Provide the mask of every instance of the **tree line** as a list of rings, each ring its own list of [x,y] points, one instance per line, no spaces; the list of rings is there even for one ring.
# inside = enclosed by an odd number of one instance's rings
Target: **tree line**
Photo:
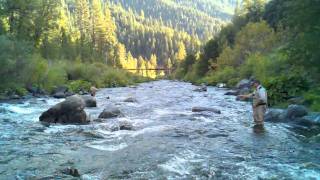
[[[25,91],[25,87],[34,86],[45,89],[50,92],[57,86],[76,82],[78,86],[90,84],[100,87],[107,86],[111,84],[125,84],[133,80],[128,73],[121,71],[121,69],[137,69],[131,72],[147,77],[154,77],[165,72],[145,71],[145,69],[154,69],[158,67],[170,68],[177,65],[179,61],[185,58],[187,52],[195,52],[200,50],[200,40],[195,33],[191,34],[186,32],[188,28],[175,28],[172,24],[181,24],[185,19],[181,17],[178,21],[170,22],[155,18],[146,9],[146,15],[141,11],[132,10],[124,8],[124,3],[109,1],[91,0],[0,0],[0,59],[0,74],[1,81],[0,92],[9,93],[17,91],[23,95]],[[187,21],[195,23],[195,19],[191,20],[193,14],[182,13],[178,9],[171,18],[188,16]],[[207,31],[218,31],[212,28]],[[162,7],[159,2],[156,7]],[[111,74],[116,77],[111,79]],[[158,12],[164,10],[160,8]],[[168,11],[173,9],[168,7]]]

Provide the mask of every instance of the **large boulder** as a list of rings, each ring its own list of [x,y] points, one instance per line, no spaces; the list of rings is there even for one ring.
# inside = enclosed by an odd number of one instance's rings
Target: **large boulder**
[[[119,108],[113,107],[108,108],[104,109],[102,113],[100,114],[98,118],[100,118],[105,119],[118,117],[122,115],[122,114]]]
[[[270,109],[265,115],[265,121],[270,122],[282,122],[286,121],[285,110],[279,109]]]
[[[82,97],[81,97],[77,95],[69,97],[66,100],[52,107],[41,115],[39,119],[41,122],[48,123],[52,123],[71,124],[87,124],[89,121],[87,117],[87,115],[84,110],[85,106],[85,103]]]
[[[308,111],[306,107],[301,105],[290,105],[287,110],[286,113],[286,118],[291,119],[301,118],[302,117],[307,115],[308,113]]]
[[[217,114],[221,114],[221,111],[217,109],[213,108],[203,107],[193,107],[192,110],[192,112],[206,112],[204,111],[208,112],[212,112]]]
[[[82,96],[83,99],[85,103],[86,108],[87,107],[97,107],[97,103],[96,99],[92,96],[85,95],[87,96]]]

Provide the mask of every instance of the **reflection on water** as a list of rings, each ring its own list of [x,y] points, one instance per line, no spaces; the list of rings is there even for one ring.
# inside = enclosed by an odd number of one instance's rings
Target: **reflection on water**
[[[38,121],[39,114],[62,100],[50,99],[31,99],[24,102],[1,103],[0,109],[0,179],[73,179],[62,173],[64,169],[70,167],[78,169],[82,179],[320,179],[320,141],[319,128],[306,129],[293,127],[286,124],[277,124],[265,123],[264,127],[253,126],[251,115],[251,108],[249,104],[235,101],[233,96],[224,96],[225,90],[211,87],[206,93],[193,92],[194,86],[187,83],[168,81],[158,81],[139,85],[137,88],[119,88],[105,89],[98,92],[97,97],[99,107],[86,110],[92,118],[96,118],[102,109],[111,105],[118,106],[125,115],[124,117],[82,126],[72,125],[65,126],[59,125],[43,126]],[[213,107],[221,110],[222,114],[206,113],[192,113],[191,108],[197,106]],[[133,124],[134,131],[116,131],[119,121],[125,121]],[[137,99],[139,103],[126,103],[122,101],[130,96]]]

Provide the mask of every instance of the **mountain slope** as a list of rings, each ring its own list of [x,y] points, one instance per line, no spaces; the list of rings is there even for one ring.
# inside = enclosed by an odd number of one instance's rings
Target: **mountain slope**
[[[207,0],[156,0],[152,1],[148,0],[109,0],[112,4],[116,4],[120,5],[128,11],[133,11],[137,15],[142,15],[147,18],[153,20],[157,21],[161,21],[164,25],[172,28],[179,31],[184,31],[192,35],[198,36],[200,40],[205,40],[209,39],[218,32],[220,31],[221,27],[231,18],[233,10],[236,5],[235,0],[225,0],[214,2]]]

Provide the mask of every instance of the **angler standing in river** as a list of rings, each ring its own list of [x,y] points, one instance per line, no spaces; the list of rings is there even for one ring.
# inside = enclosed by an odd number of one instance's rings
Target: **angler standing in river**
[[[245,95],[241,95],[238,97],[245,98],[251,98],[253,99],[252,104],[253,111],[253,115],[255,126],[262,127],[263,127],[264,121],[264,116],[266,112],[267,108],[267,92],[266,90],[257,79],[252,82],[253,87],[254,85],[255,91],[251,94]]]
[[[90,88],[90,92],[91,96],[95,97],[96,93],[98,90],[95,86],[93,86]]]

